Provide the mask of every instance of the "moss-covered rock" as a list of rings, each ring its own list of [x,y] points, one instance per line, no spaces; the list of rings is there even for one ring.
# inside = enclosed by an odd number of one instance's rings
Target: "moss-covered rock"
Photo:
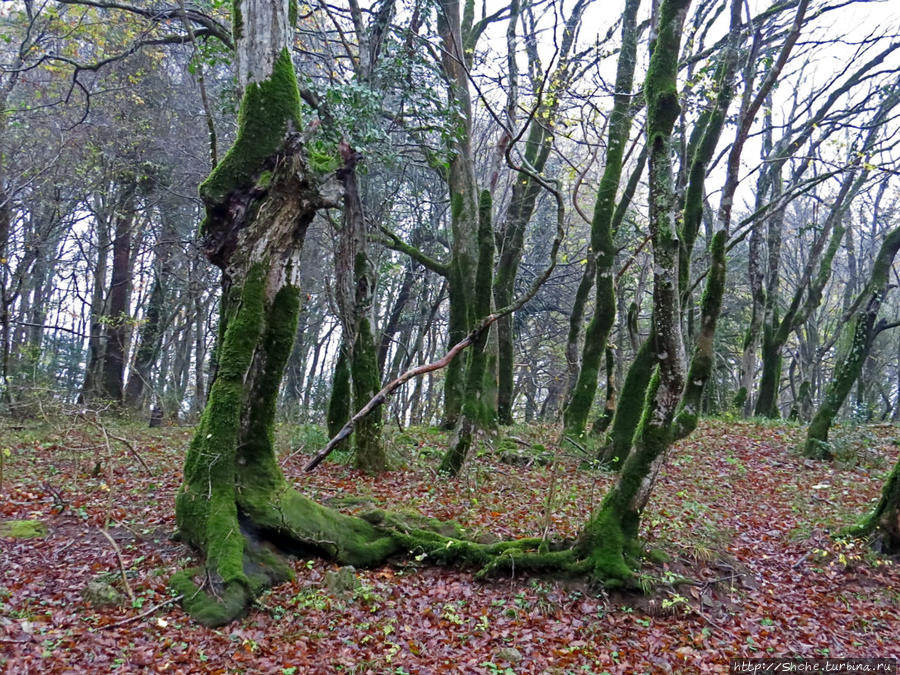
[[[325,586],[331,594],[340,597],[345,597],[351,595],[362,586],[356,575],[356,568],[352,566],[345,566],[335,570],[326,571],[324,582]]]
[[[33,520],[9,520],[7,521],[0,521],[0,537],[23,539],[34,538],[41,538],[47,536],[48,532],[46,524],[41,521]]]
[[[99,579],[95,579],[90,581],[82,591],[82,597],[95,608],[115,607],[121,605],[125,599],[121,593],[108,583]]]

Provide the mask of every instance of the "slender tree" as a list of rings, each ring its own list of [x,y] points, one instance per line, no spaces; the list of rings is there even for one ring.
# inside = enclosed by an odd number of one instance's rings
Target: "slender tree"
[[[828,442],[828,432],[834,419],[859,376],[870,351],[873,340],[888,324],[875,322],[886,294],[891,267],[900,245],[900,227],[887,234],[873,264],[870,278],[857,300],[859,308],[851,326],[852,341],[846,355],[835,368],[834,375],[826,391],[825,396],[809,425],[803,451],[806,456],[821,459],[832,458],[832,451]]]

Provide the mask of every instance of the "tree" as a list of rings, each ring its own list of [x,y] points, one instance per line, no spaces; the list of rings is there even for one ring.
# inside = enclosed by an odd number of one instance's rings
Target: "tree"
[[[565,433],[577,437],[583,435],[596,390],[602,357],[606,351],[606,341],[615,318],[614,266],[616,253],[613,222],[617,194],[622,171],[624,154],[632,126],[631,93],[637,54],[637,37],[636,16],[640,4],[639,0],[626,1],[622,24],[622,46],[619,56],[615,85],[615,100],[610,116],[605,169],[599,185],[591,227],[591,241],[584,278],[590,283],[595,275],[596,281],[594,314],[586,329],[580,369],[564,414]],[[573,312],[581,314],[577,302]]]
[[[300,294],[295,284],[299,252],[308,226],[319,207],[336,205],[337,195],[326,196],[315,174],[308,169],[305,148],[296,132],[302,127],[299,92],[290,53],[292,41],[292,12],[289,2],[278,0],[242,0],[235,5],[234,22],[238,79],[243,90],[238,134],[231,148],[200,188],[207,212],[202,231],[206,255],[224,272],[216,373],[205,409],[186,457],[183,483],[176,500],[176,516],[180,537],[204,554],[206,567],[177,574],[171,583],[184,594],[186,608],[206,624],[219,624],[233,619],[264,585],[288,577],[289,568],[257,545],[266,532],[288,537],[315,527],[309,503],[287,486],[273,451],[273,428],[278,387],[295,335]],[[346,541],[354,536],[349,529],[343,536]]]
[[[873,510],[857,525],[848,529],[848,533],[855,536],[870,538],[875,548],[887,554],[895,554],[900,551],[900,460],[886,478],[881,497]]]
[[[803,451],[806,456],[821,459],[832,458],[832,452],[828,442],[828,432],[837,414],[861,372],[875,337],[888,326],[887,322],[876,324],[877,317],[887,290],[889,275],[893,261],[900,246],[900,227],[887,234],[874,262],[869,281],[859,296],[856,304],[860,307],[853,321],[851,331],[852,341],[846,354],[837,366],[824,398],[809,425]]]

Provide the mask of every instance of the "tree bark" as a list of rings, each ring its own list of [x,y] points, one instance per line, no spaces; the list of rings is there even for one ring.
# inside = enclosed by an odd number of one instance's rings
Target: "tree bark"
[[[633,580],[633,568],[639,553],[638,532],[639,518],[672,437],[671,426],[684,383],[685,360],[681,329],[678,264],[679,256],[677,221],[678,204],[674,189],[672,162],[672,131],[680,110],[677,89],[677,58],[689,0],[663,0],[659,10],[658,31],[645,83],[647,102],[647,141],[649,149],[650,202],[650,225],[654,254],[654,350],[656,373],[651,383],[634,450],[627,458],[617,481],[581,534],[578,547],[586,553],[596,575],[623,583]]]
[[[821,459],[830,459],[833,455],[828,442],[828,433],[834,419],[843,404],[853,385],[858,379],[869,353],[874,338],[877,334],[876,319],[886,292],[891,267],[900,245],[900,229],[895,229],[887,235],[874,262],[869,282],[860,295],[860,308],[855,317],[852,331],[853,337],[851,345],[843,359],[836,367],[832,380],[820,405],[809,426],[803,452],[806,456]]]
[[[614,269],[616,250],[614,242],[613,219],[617,194],[622,171],[624,153],[629,137],[632,123],[631,96],[636,61],[637,41],[636,15],[640,4],[639,0],[627,0],[622,21],[622,47],[618,59],[613,110],[610,117],[605,169],[599,185],[591,227],[591,245],[588,256],[596,256],[596,278],[594,314],[586,329],[581,361],[577,379],[564,412],[565,433],[576,438],[583,436],[596,391],[601,363],[606,347],[607,338],[614,322],[616,309]]]

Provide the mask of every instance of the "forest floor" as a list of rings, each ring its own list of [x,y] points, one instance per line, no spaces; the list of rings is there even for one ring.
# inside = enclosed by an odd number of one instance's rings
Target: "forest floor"
[[[864,514],[879,494],[886,473],[897,459],[899,430],[888,425],[837,430],[842,459],[831,464],[805,460],[793,451],[802,434],[801,427],[710,419],[672,451],[644,518],[642,532],[651,547],[668,552],[671,562],[644,566],[648,595],[607,594],[574,582],[521,578],[479,583],[470,574],[427,566],[425,561],[356,572],[357,586],[344,592],[327,580],[336,565],[317,558],[295,560],[296,579],[269,591],[245,619],[215,631],[197,626],[173,602],[166,583],[172,573],[190,563],[191,551],[169,538],[174,529],[173,504],[190,428],[147,429],[108,420],[109,446],[99,428],[72,418],[58,421],[0,425],[0,519],[39,519],[49,527],[47,536],[30,539],[0,538],[0,671],[15,673],[102,672],[319,673],[728,673],[729,658],[771,656],[900,658],[900,564],[872,555],[860,542],[835,540],[828,535]],[[395,470],[373,479],[336,460],[307,475],[301,467],[323,438],[317,428],[284,426],[278,431],[284,469],[302,492],[349,512],[380,506],[454,519],[470,530],[505,537],[534,536],[573,537],[614,478],[587,465],[574,447],[556,448],[553,427],[515,428],[500,435],[528,455],[539,442],[555,460],[548,465],[510,465],[486,444],[456,481],[434,473],[447,435],[424,428],[389,432]],[[126,600],[118,606],[98,609],[82,595],[91,580],[115,586]],[[131,439],[131,449],[112,436]]]

